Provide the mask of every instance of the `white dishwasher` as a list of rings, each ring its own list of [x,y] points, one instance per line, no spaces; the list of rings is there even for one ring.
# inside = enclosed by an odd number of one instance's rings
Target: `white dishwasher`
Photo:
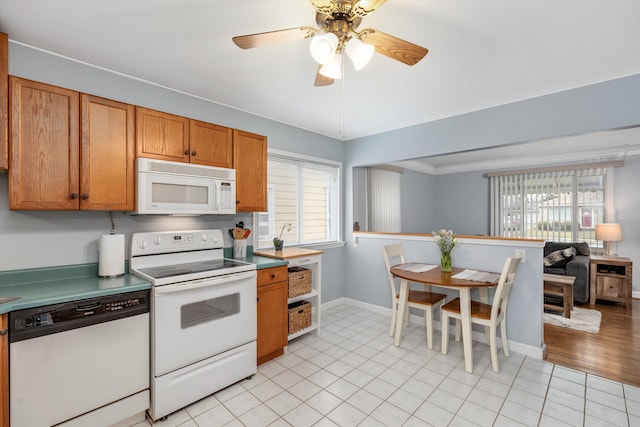
[[[50,426],[104,426],[134,424],[133,420],[144,420],[144,413],[149,406],[149,290],[144,290],[14,311],[9,314],[10,372],[10,425],[15,427]]]

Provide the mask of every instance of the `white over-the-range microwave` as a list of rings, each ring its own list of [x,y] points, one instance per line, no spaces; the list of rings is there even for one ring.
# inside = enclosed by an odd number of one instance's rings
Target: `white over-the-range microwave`
[[[137,158],[136,163],[136,214],[162,214],[185,215],[222,214],[236,214],[236,177],[235,170],[231,169],[143,158]]]

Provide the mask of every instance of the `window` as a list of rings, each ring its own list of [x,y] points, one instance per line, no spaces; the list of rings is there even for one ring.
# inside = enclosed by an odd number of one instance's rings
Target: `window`
[[[376,168],[368,168],[368,207],[369,219],[369,231],[401,232],[401,208],[400,173],[394,171]]]
[[[338,242],[340,233],[340,209],[339,205],[340,173],[341,163],[270,150],[267,163],[267,194],[268,212],[256,214],[258,248],[273,247],[273,238],[282,235],[281,239],[285,242],[285,246]]]
[[[595,240],[595,224],[605,222],[606,203],[605,193],[607,174],[603,166],[583,169],[536,171],[500,175],[491,173],[491,234],[507,237],[534,238],[561,242],[584,241],[594,248],[602,247],[602,242]]]

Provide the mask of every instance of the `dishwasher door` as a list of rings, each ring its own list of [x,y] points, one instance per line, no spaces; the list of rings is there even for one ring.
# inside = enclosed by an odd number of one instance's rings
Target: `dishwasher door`
[[[89,312],[81,321],[89,326],[74,328],[75,321],[56,332],[10,343],[10,417],[12,426],[51,426],[88,413],[134,395],[149,388],[149,312],[122,317],[128,307],[118,308],[125,303],[109,303],[107,310],[114,310],[116,320],[109,320],[111,313]],[[133,414],[122,414],[122,419],[147,409],[149,401],[141,402],[137,397],[138,407]],[[90,302],[72,309],[76,312],[85,308],[93,311],[97,303]],[[45,323],[56,315],[48,316],[45,310],[37,317]],[[94,314],[102,317],[99,322],[86,320]],[[105,420],[93,425],[110,425],[113,420]],[[55,322],[49,321],[49,328],[55,327]],[[20,323],[17,317],[13,323]]]

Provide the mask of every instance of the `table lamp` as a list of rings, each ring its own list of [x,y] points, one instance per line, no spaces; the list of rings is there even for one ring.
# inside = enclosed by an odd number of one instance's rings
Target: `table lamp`
[[[621,229],[620,224],[616,223],[602,223],[600,224],[596,224],[596,240],[601,240],[606,242],[607,248],[607,255],[614,255],[614,251],[615,243],[611,245],[611,241],[612,242],[622,241]]]

